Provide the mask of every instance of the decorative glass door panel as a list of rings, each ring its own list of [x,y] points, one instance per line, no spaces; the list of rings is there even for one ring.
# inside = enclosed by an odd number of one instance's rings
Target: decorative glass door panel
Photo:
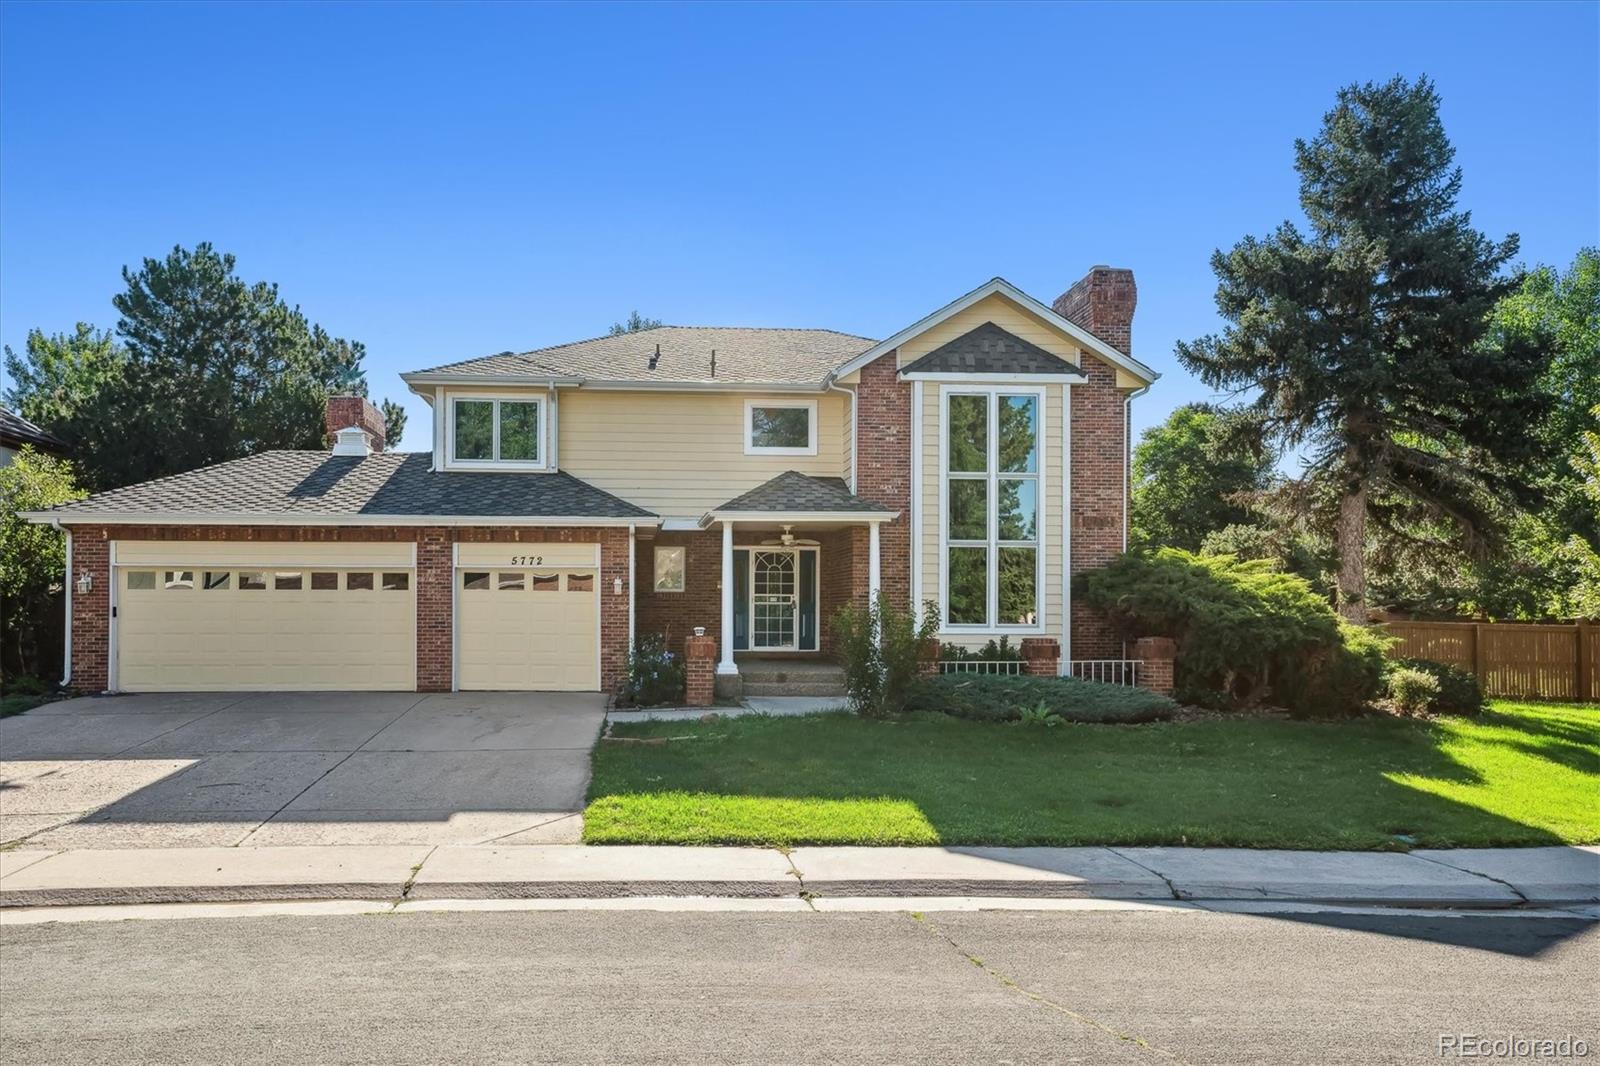
[[[752,552],[752,576],[751,587],[752,609],[752,636],[751,645],[753,650],[796,650],[798,602],[797,591],[797,554],[792,551],[757,551]]]

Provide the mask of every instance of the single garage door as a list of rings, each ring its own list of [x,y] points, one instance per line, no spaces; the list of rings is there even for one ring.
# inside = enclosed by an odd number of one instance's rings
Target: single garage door
[[[569,568],[468,566],[457,570],[458,652],[459,687],[468,690],[566,690],[593,691],[599,689],[599,606],[598,567],[590,566]]]
[[[298,561],[283,557],[240,557],[241,549],[196,545],[197,558],[174,562],[171,550],[142,554],[169,559],[156,563],[139,562],[140,551],[118,552],[116,687],[124,691],[235,690],[410,690],[415,688],[415,583],[413,570],[396,559],[381,559],[369,566],[350,566],[347,551],[294,553]]]

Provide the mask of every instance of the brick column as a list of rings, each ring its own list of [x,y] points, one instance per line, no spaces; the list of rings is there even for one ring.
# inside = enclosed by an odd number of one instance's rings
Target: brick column
[[[1138,686],[1165,695],[1171,695],[1174,689],[1174,663],[1176,652],[1176,643],[1172,638],[1158,637],[1143,637],[1134,642],[1133,656],[1141,662],[1138,671]]]
[[[108,684],[111,580],[108,533],[103,527],[72,527],[72,570],[65,579],[74,586],[71,595],[71,691],[80,694],[95,694],[106,690]],[[86,594],[77,590],[76,583],[84,572],[90,576],[91,588]]]
[[[694,707],[707,707],[713,705],[717,656],[717,640],[708,634],[698,633],[687,638],[685,644],[686,705]]]
[[[936,676],[939,672],[939,664],[942,651],[940,642],[936,639],[929,639],[923,643],[919,650],[918,665],[918,674],[922,676]]]
[[[450,530],[439,528],[425,528],[417,531],[416,568],[416,686],[418,692],[449,692],[453,683],[453,551],[454,539]]]
[[[1022,640],[1020,646],[1020,653],[1026,664],[1026,672],[1029,676],[1040,677],[1058,677],[1061,652],[1060,643],[1056,639],[1047,637],[1029,637]]]

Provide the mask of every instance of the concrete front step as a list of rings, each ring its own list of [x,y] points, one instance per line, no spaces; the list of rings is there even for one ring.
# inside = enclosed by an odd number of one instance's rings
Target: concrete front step
[[[799,680],[779,681],[751,680],[747,678],[743,684],[743,694],[747,697],[797,696],[842,697],[848,695],[843,680],[833,681]]]

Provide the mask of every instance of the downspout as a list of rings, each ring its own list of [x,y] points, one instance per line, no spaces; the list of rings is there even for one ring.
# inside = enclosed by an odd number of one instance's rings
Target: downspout
[[[550,435],[549,462],[549,468],[554,471],[559,471],[559,396],[555,380],[551,379],[548,383],[548,387],[550,398],[550,414],[548,430]]]
[[[50,525],[66,536],[65,548],[64,657],[63,674],[60,684],[63,689],[69,688],[72,676],[72,663],[73,575],[73,542],[71,530],[63,527],[57,519],[52,519]]]
[[[1129,530],[1129,515],[1131,491],[1131,406],[1132,400],[1148,392],[1152,386],[1147,385],[1129,393],[1125,398],[1124,437],[1123,514],[1122,552],[1127,553]],[[1127,641],[1122,641],[1122,659],[1127,660]]]
[[[855,391],[836,384],[834,375],[830,373],[824,384],[824,389],[843,393],[850,398],[850,432],[851,462],[849,486],[852,493],[856,493],[857,475],[857,464],[859,444],[857,430],[857,407]]]
[[[636,623],[636,593],[635,589],[636,571],[636,524],[629,524],[628,603],[628,642],[629,656],[632,656],[636,641],[635,629]]]

